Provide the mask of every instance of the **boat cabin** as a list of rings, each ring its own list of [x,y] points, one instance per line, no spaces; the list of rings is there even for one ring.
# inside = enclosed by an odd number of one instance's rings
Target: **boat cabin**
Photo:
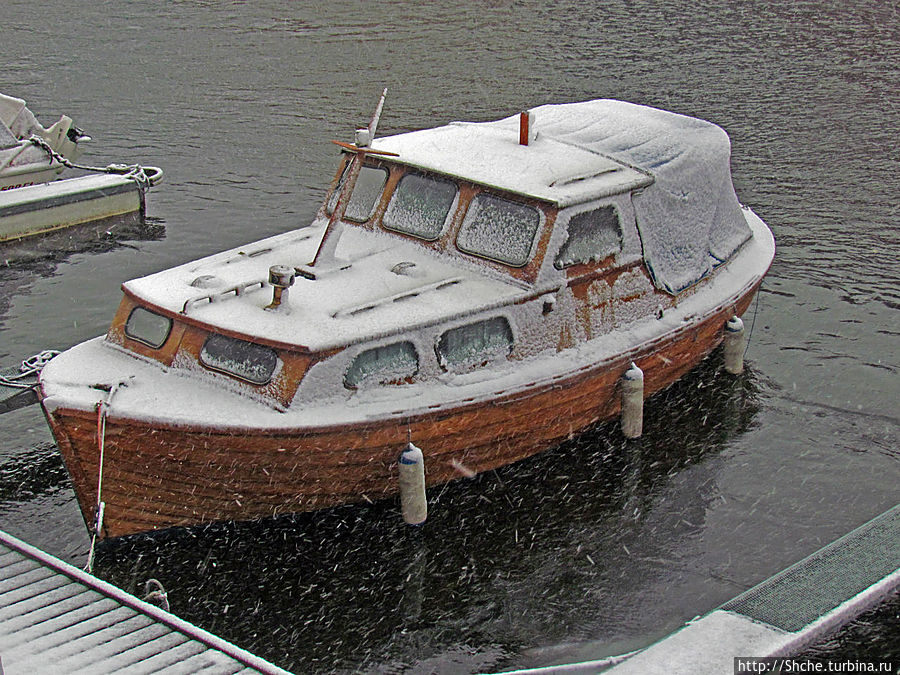
[[[124,298],[108,334],[108,342],[172,369],[185,369],[280,411],[331,401],[375,401],[386,387],[396,406],[398,386],[414,397],[419,385],[445,385],[514,373],[517,362],[548,353],[558,353],[637,321],[656,318],[704,284],[710,273],[729,259],[750,234],[731,184],[727,135],[710,123],[616,101],[594,101],[563,106],[542,106],[531,113],[488,123],[459,123],[375,140],[364,160],[347,151],[312,225],[124,284]],[[340,201],[349,180],[353,191]]]

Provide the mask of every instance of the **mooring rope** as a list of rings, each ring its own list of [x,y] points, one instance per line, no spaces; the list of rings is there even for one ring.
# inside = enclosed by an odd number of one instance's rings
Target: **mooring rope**
[[[745,358],[747,353],[748,352],[754,328],[759,311],[759,305],[763,282],[760,282],[760,285],[757,290],[755,301],[754,313],[749,332],[748,333],[744,353]]]
[[[135,181],[143,194],[152,186],[151,179],[147,176],[143,166],[138,164],[130,165],[113,163],[104,167],[100,167],[76,164],[57,152],[40,136],[32,135],[27,141],[44,150],[54,160],[68,168],[102,173],[122,175]]]
[[[153,604],[168,612],[170,609],[167,593],[162,584],[156,578],[150,578],[145,582],[144,589],[145,594],[141,599],[145,602]]]
[[[105,440],[106,417],[113,397],[120,387],[127,386],[125,381],[110,386],[106,398],[97,403],[97,440],[99,456],[98,469],[97,495],[95,509],[95,520],[87,563],[84,569],[91,574],[97,538],[102,528],[105,504],[102,500],[102,489],[104,466]]]
[[[19,368],[19,372],[14,375],[0,375],[0,384],[7,387],[13,388],[28,389],[34,387],[34,383],[27,383],[19,382],[19,380],[39,374],[45,365],[60,352],[55,350],[45,350],[23,360]]]

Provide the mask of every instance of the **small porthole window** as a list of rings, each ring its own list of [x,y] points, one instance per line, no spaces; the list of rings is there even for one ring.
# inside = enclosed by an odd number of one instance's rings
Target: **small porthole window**
[[[439,362],[443,368],[451,370],[462,370],[479,367],[497,359],[508,356],[513,347],[513,335],[508,321],[501,316],[458,327],[445,332],[438,341],[436,350]]]
[[[211,334],[204,343],[200,353],[200,362],[209,369],[228,374],[256,385],[264,385],[270,381],[279,360],[275,350],[269,347],[217,334]]]
[[[344,386],[350,389],[355,389],[369,385],[397,384],[409,381],[418,372],[418,355],[412,343],[408,342],[400,342],[384,346],[369,349],[362,352],[354,358],[344,377]]]
[[[157,349],[161,347],[167,340],[171,331],[173,323],[171,319],[141,307],[135,307],[130,313],[125,325],[125,335],[131,339]]]

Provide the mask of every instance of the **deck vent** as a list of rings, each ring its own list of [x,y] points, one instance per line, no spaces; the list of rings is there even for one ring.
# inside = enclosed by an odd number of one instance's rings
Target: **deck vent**
[[[216,288],[222,285],[221,280],[215,276],[206,274],[207,275],[200,275],[192,280],[189,285],[196,288],[207,289]]]
[[[519,144],[527,146],[536,138],[536,134],[534,131],[534,115],[533,111],[527,111],[520,113],[519,136]]]

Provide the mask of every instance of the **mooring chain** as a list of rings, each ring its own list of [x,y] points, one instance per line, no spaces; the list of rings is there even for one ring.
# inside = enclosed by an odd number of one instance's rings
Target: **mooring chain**
[[[33,135],[27,140],[47,152],[51,159],[69,168],[111,174],[122,175],[135,181],[143,194],[151,187],[151,182],[143,167],[139,164],[131,165],[116,163],[110,164],[105,167],[99,167],[76,164],[57,152],[40,136]]]
[[[45,365],[60,352],[55,350],[46,350],[27,358],[21,363],[18,374],[5,376],[0,374],[0,384],[7,387],[13,388],[28,389],[36,386],[32,383],[30,384],[17,381],[28,377],[32,377],[40,373]]]

